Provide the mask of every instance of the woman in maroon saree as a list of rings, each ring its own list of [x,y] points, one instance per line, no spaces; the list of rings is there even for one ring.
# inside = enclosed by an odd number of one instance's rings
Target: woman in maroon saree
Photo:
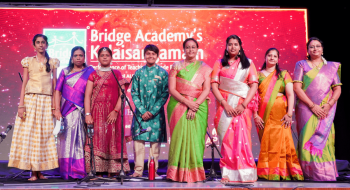
[[[96,167],[96,172],[98,172],[98,176],[101,176],[101,172],[108,172],[109,177],[121,171],[121,147],[124,146],[123,157],[123,169],[127,172],[131,170],[128,161],[125,142],[121,145],[121,117],[120,113],[121,105],[121,100],[120,96],[121,92],[115,79],[112,72],[115,74],[123,89],[127,89],[129,84],[126,79],[122,78],[121,73],[117,70],[113,70],[109,67],[112,60],[112,53],[110,49],[105,46],[98,51],[98,59],[101,65],[101,68],[91,73],[88,80],[85,95],[85,102],[86,124],[94,124],[94,135],[93,140],[94,156]],[[88,145],[85,145],[85,155],[86,171],[90,172],[90,149]]]

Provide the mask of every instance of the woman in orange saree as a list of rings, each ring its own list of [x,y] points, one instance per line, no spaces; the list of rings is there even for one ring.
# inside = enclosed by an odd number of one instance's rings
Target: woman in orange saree
[[[257,180],[256,167],[252,152],[251,143],[252,114],[254,110],[257,110],[258,104],[258,96],[257,92],[258,82],[257,73],[254,64],[245,55],[242,47],[242,43],[239,37],[235,35],[230,35],[226,41],[226,48],[223,60],[218,60],[214,65],[211,82],[213,94],[217,100],[217,112],[214,120],[214,124],[220,140],[221,146],[221,153],[223,157],[220,160],[220,165],[222,176],[221,183],[232,182],[253,182]]]
[[[292,116],[293,112],[294,98],[292,79],[286,70],[281,71],[278,65],[279,53],[276,48],[270,48],[265,55],[265,62],[260,72],[258,72],[259,78],[259,86],[258,91],[261,99],[258,112],[255,112],[254,119],[258,132],[261,143],[261,148],[258,162],[257,171],[258,177],[270,180],[303,180],[304,178],[296,153],[291,132]]]

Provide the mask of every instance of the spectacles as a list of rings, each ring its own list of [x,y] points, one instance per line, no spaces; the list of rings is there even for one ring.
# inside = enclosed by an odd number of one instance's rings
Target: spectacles
[[[318,45],[314,46],[310,46],[309,49],[313,49],[317,48],[318,49],[322,47],[321,45]]]

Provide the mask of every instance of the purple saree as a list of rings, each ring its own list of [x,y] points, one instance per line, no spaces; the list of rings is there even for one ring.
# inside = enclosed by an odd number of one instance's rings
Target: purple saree
[[[86,175],[85,168],[84,154],[85,136],[84,121],[85,117],[84,106],[84,95],[88,77],[95,70],[90,66],[81,71],[70,74],[69,67],[63,69],[57,81],[56,89],[62,93],[61,106],[61,112],[63,117],[64,127],[64,132],[58,135],[57,151],[59,160],[60,174],[63,179],[78,178],[82,178]]]
[[[298,149],[298,156],[305,178],[314,181],[335,181],[338,175],[335,162],[334,134],[334,128],[333,121],[336,109],[336,104],[331,108],[326,119],[321,119],[317,118],[306,104],[301,101],[298,101],[296,107],[296,112],[297,128],[299,136]],[[302,88],[307,96],[316,104],[321,106],[327,103],[333,94],[331,88],[338,85],[341,85],[339,76],[340,68],[340,64],[335,62],[327,62],[325,59],[320,69],[311,68],[305,60],[297,62],[294,74],[294,82],[299,82],[303,83]]]

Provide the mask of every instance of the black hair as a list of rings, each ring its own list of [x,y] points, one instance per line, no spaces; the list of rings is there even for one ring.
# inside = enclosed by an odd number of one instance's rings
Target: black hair
[[[156,45],[150,44],[148,44],[144,49],[144,55],[145,55],[147,51],[152,51],[156,53],[158,57],[159,55],[159,49]]]
[[[315,40],[321,43],[322,48],[324,48],[323,42],[318,38],[316,37],[311,37],[308,41],[306,45],[308,51],[309,47],[309,43],[310,45],[311,41]],[[307,55],[307,59],[310,59],[310,55]]]
[[[261,69],[261,71],[265,69],[266,69],[266,56],[272,51],[276,51],[277,53],[278,59],[279,57],[279,50],[278,52],[277,48],[270,48],[266,51],[265,56],[265,60],[263,65]],[[277,63],[275,67],[276,71],[276,76],[277,76],[281,73],[281,69],[279,68],[279,64]]]
[[[198,42],[193,38],[187,38],[183,43],[183,49],[185,49],[185,46],[188,41],[194,41],[196,44],[197,48],[199,48]]]
[[[229,66],[228,59],[229,61],[229,57],[230,58],[228,54],[227,47],[228,44],[231,39],[235,39],[239,42],[240,48],[239,53],[240,61],[242,64],[242,68],[245,69],[250,67],[250,63],[244,52],[242,45],[242,42],[240,38],[236,35],[230,35],[226,40],[226,44],[224,53],[223,58],[221,61],[223,67],[228,66]]]
[[[42,34],[37,34],[33,37],[32,41],[34,46],[35,46],[35,43],[38,37],[42,37],[46,42],[47,46],[50,44],[48,44],[48,40],[47,36],[46,36]],[[46,71],[49,72],[51,71],[49,61],[50,58],[47,52],[46,51],[45,49],[45,57],[47,61],[45,65],[46,65]]]
[[[79,46],[75,46],[71,51],[71,56],[69,62],[69,70],[72,70],[74,67],[74,63],[72,63],[73,55],[75,51],[79,50],[83,51],[84,57],[85,59],[85,51],[83,47]],[[87,64],[84,62],[83,66],[86,67],[87,67]]]
[[[105,50],[109,52],[111,56],[113,55],[111,49],[107,47],[101,47],[98,52],[98,58],[102,52],[103,51]]]

